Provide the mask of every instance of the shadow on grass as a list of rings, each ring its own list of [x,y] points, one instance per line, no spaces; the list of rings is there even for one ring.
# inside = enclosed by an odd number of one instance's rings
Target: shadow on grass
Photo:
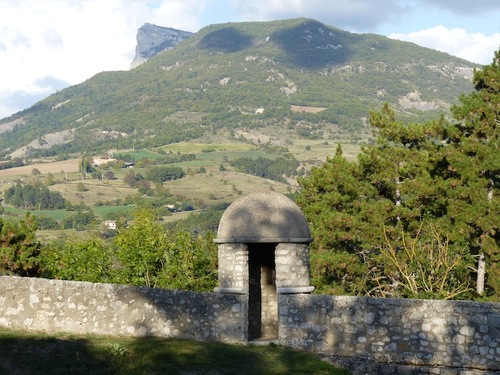
[[[114,372],[110,362],[92,352],[89,346],[89,342],[85,339],[44,337],[39,335],[30,337],[26,336],[19,337],[14,333],[2,333],[0,336],[0,374],[10,375],[51,374],[87,374],[91,373],[102,374],[113,374]]]
[[[295,351],[277,346],[265,346],[257,347],[216,343],[206,343],[150,337],[133,338],[117,337],[61,335],[55,338],[47,335],[12,331],[0,331],[0,374],[35,374],[39,375],[50,374],[210,374],[324,374],[348,374],[342,370],[337,369],[311,354]]]

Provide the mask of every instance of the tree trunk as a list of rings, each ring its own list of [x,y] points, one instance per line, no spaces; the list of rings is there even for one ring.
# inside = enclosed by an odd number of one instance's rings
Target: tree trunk
[[[400,207],[401,205],[401,193],[399,189],[399,185],[401,184],[401,178],[398,176],[395,181],[396,185],[395,198],[396,201],[395,202],[396,207]],[[398,215],[396,219],[398,223],[400,222],[400,218]]]
[[[484,253],[480,253],[478,262],[477,273],[476,290],[479,295],[481,295],[484,293],[485,273],[486,263],[484,255]]]
[[[486,262],[484,252],[480,252],[479,257],[477,271],[476,291],[481,296],[484,292],[485,276]],[[492,177],[492,172],[489,173],[490,176],[487,193],[488,206],[490,207],[493,197],[494,182]]]
[[[493,172],[490,172],[489,174],[490,176],[488,186],[488,191],[487,195],[488,199],[488,204],[492,204],[491,203],[493,199],[494,183],[493,176]]]

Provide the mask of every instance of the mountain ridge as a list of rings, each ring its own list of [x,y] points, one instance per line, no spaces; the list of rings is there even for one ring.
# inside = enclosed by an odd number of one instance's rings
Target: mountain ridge
[[[366,121],[369,112],[388,101],[406,121],[418,121],[435,117],[436,113],[445,112],[459,95],[473,90],[470,78],[477,65],[455,57],[410,43],[393,40],[376,34],[353,34],[307,18],[267,22],[250,22],[210,25],[177,43],[175,47],[151,57],[144,63],[127,72],[103,72],[78,85],[73,86],[52,95],[26,110],[0,121],[0,148],[2,157],[10,157],[22,147],[26,147],[25,155],[50,155],[96,151],[130,146],[153,147],[221,132],[234,136],[235,130],[281,131],[286,136],[287,132],[299,137],[333,138],[356,142],[370,134]],[[44,136],[73,130],[73,138],[43,149],[32,145],[36,139],[44,146]],[[293,108],[326,108],[318,112],[300,112]]]

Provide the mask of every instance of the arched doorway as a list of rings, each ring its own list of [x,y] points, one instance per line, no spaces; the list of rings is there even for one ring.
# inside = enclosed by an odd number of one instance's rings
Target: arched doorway
[[[248,332],[249,340],[278,338],[278,303],[276,281],[275,248],[277,244],[250,244],[248,248],[249,252],[249,282],[248,305]]]

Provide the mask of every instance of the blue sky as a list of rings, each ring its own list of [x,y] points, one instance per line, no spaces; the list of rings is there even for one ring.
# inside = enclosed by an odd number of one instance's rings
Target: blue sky
[[[375,33],[398,39],[410,41],[482,64],[490,64],[495,50],[500,49],[500,0],[210,0],[15,0],[0,0],[0,118],[6,117],[67,86],[79,83],[102,71],[129,69],[135,50],[137,28],[147,22],[194,32],[207,25],[217,23],[272,20],[301,17],[312,18],[332,26],[357,33]]]

